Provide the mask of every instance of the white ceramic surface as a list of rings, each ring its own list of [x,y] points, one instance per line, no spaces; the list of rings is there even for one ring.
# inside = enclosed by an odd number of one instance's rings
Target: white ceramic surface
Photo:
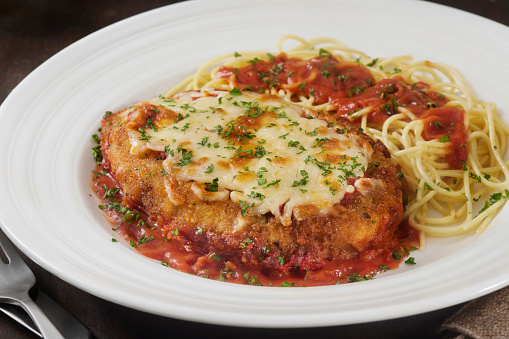
[[[505,121],[509,120],[509,99],[506,82],[509,77],[509,28],[474,15],[422,1],[392,0],[313,0],[229,1],[215,0],[184,2],[138,15],[103,29],[73,44],[50,59],[28,76],[9,96],[0,108],[2,125],[0,157],[0,219],[7,234],[33,260],[65,281],[102,298],[137,309],[165,316],[207,323],[259,327],[304,327],[349,324],[406,316],[450,306],[491,292],[509,284],[509,226],[509,206],[505,207],[484,234],[450,239],[430,239],[425,250],[412,253],[418,264],[382,274],[374,280],[346,285],[306,288],[255,287],[211,281],[169,269],[138,254],[128,246],[111,242],[113,234],[97,207],[97,201],[89,189],[88,180],[93,164],[91,135],[96,132],[101,117],[106,110],[114,111],[162,93],[196,69],[202,62],[226,52],[261,49],[275,52],[277,40],[287,33],[309,38],[331,36],[374,57],[404,54],[453,65],[471,82],[477,95],[484,100],[497,102]]]

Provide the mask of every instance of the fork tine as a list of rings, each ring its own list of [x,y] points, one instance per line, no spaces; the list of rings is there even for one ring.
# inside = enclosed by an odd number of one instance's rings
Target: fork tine
[[[10,262],[8,263],[22,265],[20,264],[26,265],[10,240],[5,234],[1,228],[0,229],[0,247],[1,247],[8,258]]]
[[[6,275],[0,275],[0,283],[4,283],[6,289],[3,298],[11,301],[21,306],[25,309],[41,332],[44,338],[63,338],[60,332],[46,315],[33,300],[28,293],[30,289],[35,283],[35,277],[29,268],[18,253],[14,246],[0,228],[0,246],[9,259],[9,264],[0,266],[0,270]],[[0,302],[2,299],[2,295],[0,295]]]

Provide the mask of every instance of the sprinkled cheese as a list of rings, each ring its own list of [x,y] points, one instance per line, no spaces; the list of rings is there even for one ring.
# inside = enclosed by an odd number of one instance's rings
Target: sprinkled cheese
[[[163,163],[164,171],[181,182],[193,182],[193,192],[204,200],[229,199],[240,204],[243,216],[250,214],[258,215],[270,212],[286,225],[291,224],[292,213],[296,206],[313,205],[326,209],[339,202],[347,192],[353,192],[355,188],[348,184],[347,178],[359,178],[363,177],[373,150],[370,145],[352,133],[338,133],[335,128],[328,127],[326,122],[312,117],[312,112],[274,96],[244,92],[208,91],[204,90],[200,92],[191,91],[181,93],[170,99],[158,97],[144,103],[171,110],[171,118],[150,120],[152,124],[129,129],[132,155],[142,156],[147,150],[164,152],[167,156]],[[125,113],[130,117],[138,116],[136,106]]]

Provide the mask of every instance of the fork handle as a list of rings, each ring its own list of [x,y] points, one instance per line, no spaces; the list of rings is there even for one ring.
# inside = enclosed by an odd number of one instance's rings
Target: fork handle
[[[45,339],[65,339],[60,332],[35,302],[27,295],[27,297],[23,299],[18,299],[21,306],[27,311]]]

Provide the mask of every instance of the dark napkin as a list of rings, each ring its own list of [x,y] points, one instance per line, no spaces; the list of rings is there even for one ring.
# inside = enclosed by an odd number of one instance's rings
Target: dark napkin
[[[443,323],[440,330],[445,334],[445,338],[453,338],[457,339],[468,338],[480,339],[489,338],[509,338],[509,287],[507,287],[483,297],[476,299],[468,303],[452,316]]]

